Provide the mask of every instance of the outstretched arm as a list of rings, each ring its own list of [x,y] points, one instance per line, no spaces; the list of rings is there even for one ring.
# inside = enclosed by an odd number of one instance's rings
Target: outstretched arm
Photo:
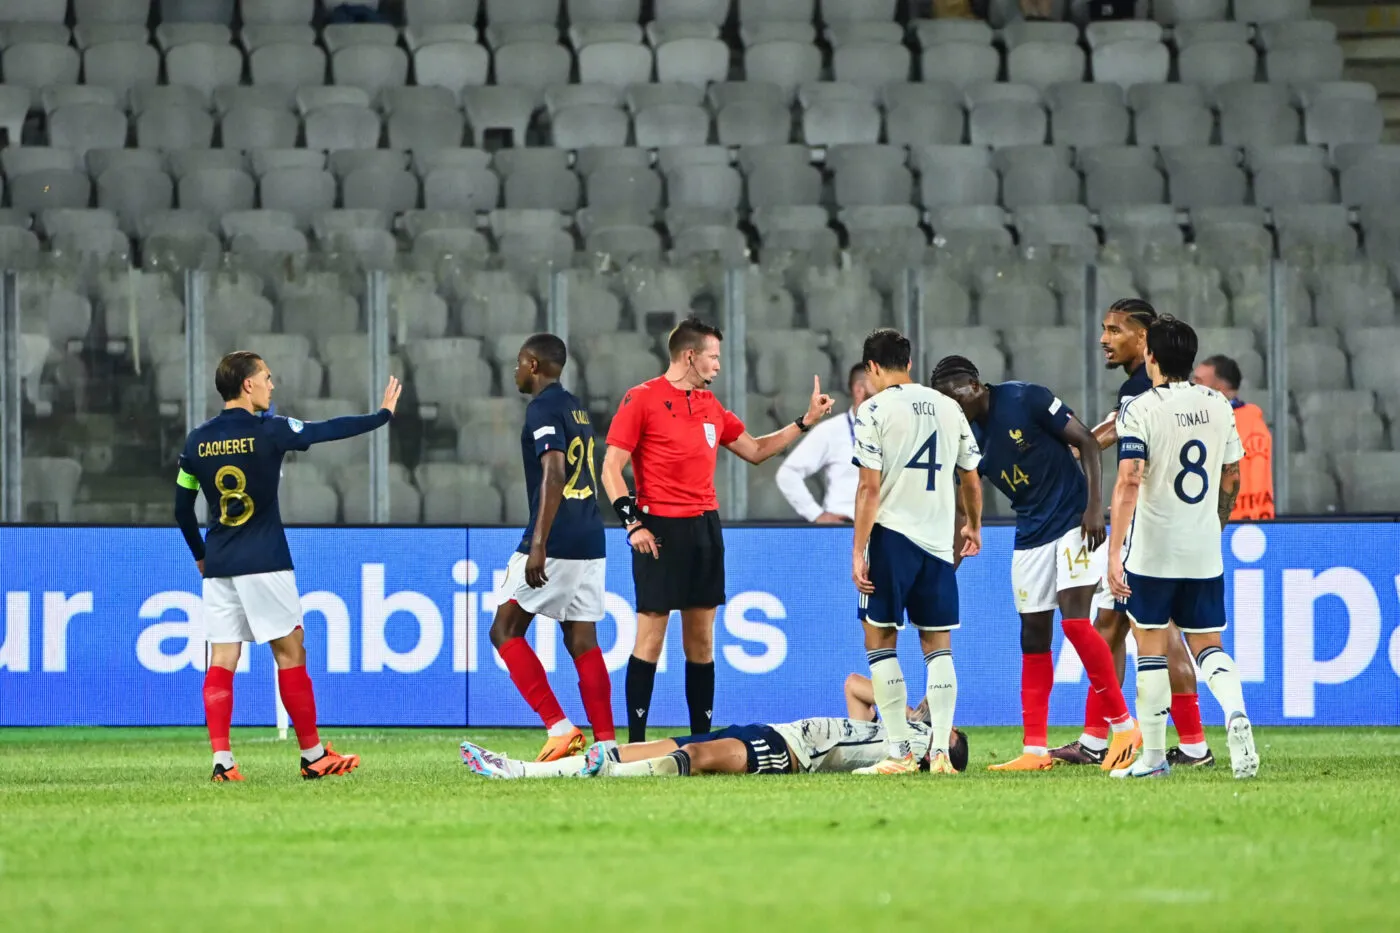
[[[745,431],[732,441],[724,444],[726,448],[747,462],[757,465],[783,451],[806,431],[791,423],[779,430],[756,438]],[[808,409],[801,419],[807,430],[831,411],[832,399],[821,391],[818,377],[814,377],[814,386]],[[736,419],[735,426],[742,427]]]
[[[344,416],[317,422],[306,422],[301,424],[301,430],[297,432],[302,442],[307,445],[350,438],[372,431],[389,422],[393,418],[402,389],[399,379],[391,376],[379,409],[372,414]]]

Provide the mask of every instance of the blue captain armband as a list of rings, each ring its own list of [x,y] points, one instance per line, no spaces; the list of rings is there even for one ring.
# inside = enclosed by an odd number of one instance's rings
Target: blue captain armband
[[[1148,450],[1145,441],[1135,437],[1128,436],[1119,439],[1119,460],[1148,459]]]

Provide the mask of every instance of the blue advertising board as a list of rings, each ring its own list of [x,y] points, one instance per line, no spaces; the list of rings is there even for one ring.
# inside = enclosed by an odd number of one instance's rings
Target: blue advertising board
[[[309,667],[324,724],[375,726],[525,726],[539,723],[515,691],[488,639],[495,599],[518,529],[300,528],[288,531],[305,613]],[[199,577],[176,529],[0,526],[0,725],[193,725],[203,722]],[[1225,534],[1227,601],[1231,623],[1225,642],[1237,658],[1252,718],[1259,724],[1400,725],[1400,523],[1241,524]],[[716,619],[717,722],[778,721],[842,711],[841,684],[847,673],[866,669],[849,574],[849,528],[737,527],[726,530],[729,599]],[[1019,724],[1019,639],[1009,583],[1012,528],[987,528],[984,552],[959,570],[963,626],[953,639],[959,683],[958,722],[969,726]],[[624,669],[635,631],[629,550],[619,531],[609,531],[608,614],[598,634],[610,671]],[[275,715],[272,660],[266,646],[247,649],[236,683],[235,725],[271,724]],[[530,637],[568,714],[582,722],[575,675],[556,624],[541,619]],[[651,721],[658,726],[685,725],[683,653],[673,629],[659,669]],[[1082,720],[1086,680],[1077,659],[1058,636],[1051,722],[1072,726]],[[916,695],[923,682],[916,636],[910,631],[900,638],[907,679]],[[1220,722],[1220,708],[1207,696],[1201,704],[1207,722]],[[622,721],[622,682],[617,677],[613,702]]]

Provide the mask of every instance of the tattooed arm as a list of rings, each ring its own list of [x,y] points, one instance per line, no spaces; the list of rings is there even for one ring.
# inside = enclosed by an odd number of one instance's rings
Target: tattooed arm
[[[1217,510],[1222,530],[1228,524],[1239,493],[1241,479],[1239,462],[1224,464],[1222,471]]]

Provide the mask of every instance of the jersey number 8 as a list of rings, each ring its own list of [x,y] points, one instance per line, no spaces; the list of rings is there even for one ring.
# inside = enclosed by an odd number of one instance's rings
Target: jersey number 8
[[[216,472],[214,480],[219,492],[220,524],[231,527],[238,527],[250,520],[254,512],[254,504],[252,498],[246,493],[247,481],[246,476],[242,470],[234,466],[224,466]],[[229,509],[231,503],[238,503],[240,509],[237,514],[231,515]],[[225,486],[226,478],[232,478],[235,484],[231,487]]]
[[[594,438],[590,437],[585,448],[583,438],[575,436],[569,443],[566,454],[568,465],[574,469],[564,487],[563,496],[567,499],[587,499],[593,495],[593,489],[597,484],[594,456],[595,445]],[[586,462],[593,485],[585,485],[581,487],[578,485],[585,463]]]
[[[1205,497],[1209,488],[1209,478],[1204,468],[1207,457],[1206,445],[1200,439],[1194,439],[1184,444],[1179,453],[1179,462],[1182,468],[1174,480],[1174,490],[1179,499],[1188,504],[1194,505],[1202,501]],[[1200,491],[1194,495],[1188,495],[1185,488],[1185,481],[1187,476],[1197,476],[1200,480]]]

